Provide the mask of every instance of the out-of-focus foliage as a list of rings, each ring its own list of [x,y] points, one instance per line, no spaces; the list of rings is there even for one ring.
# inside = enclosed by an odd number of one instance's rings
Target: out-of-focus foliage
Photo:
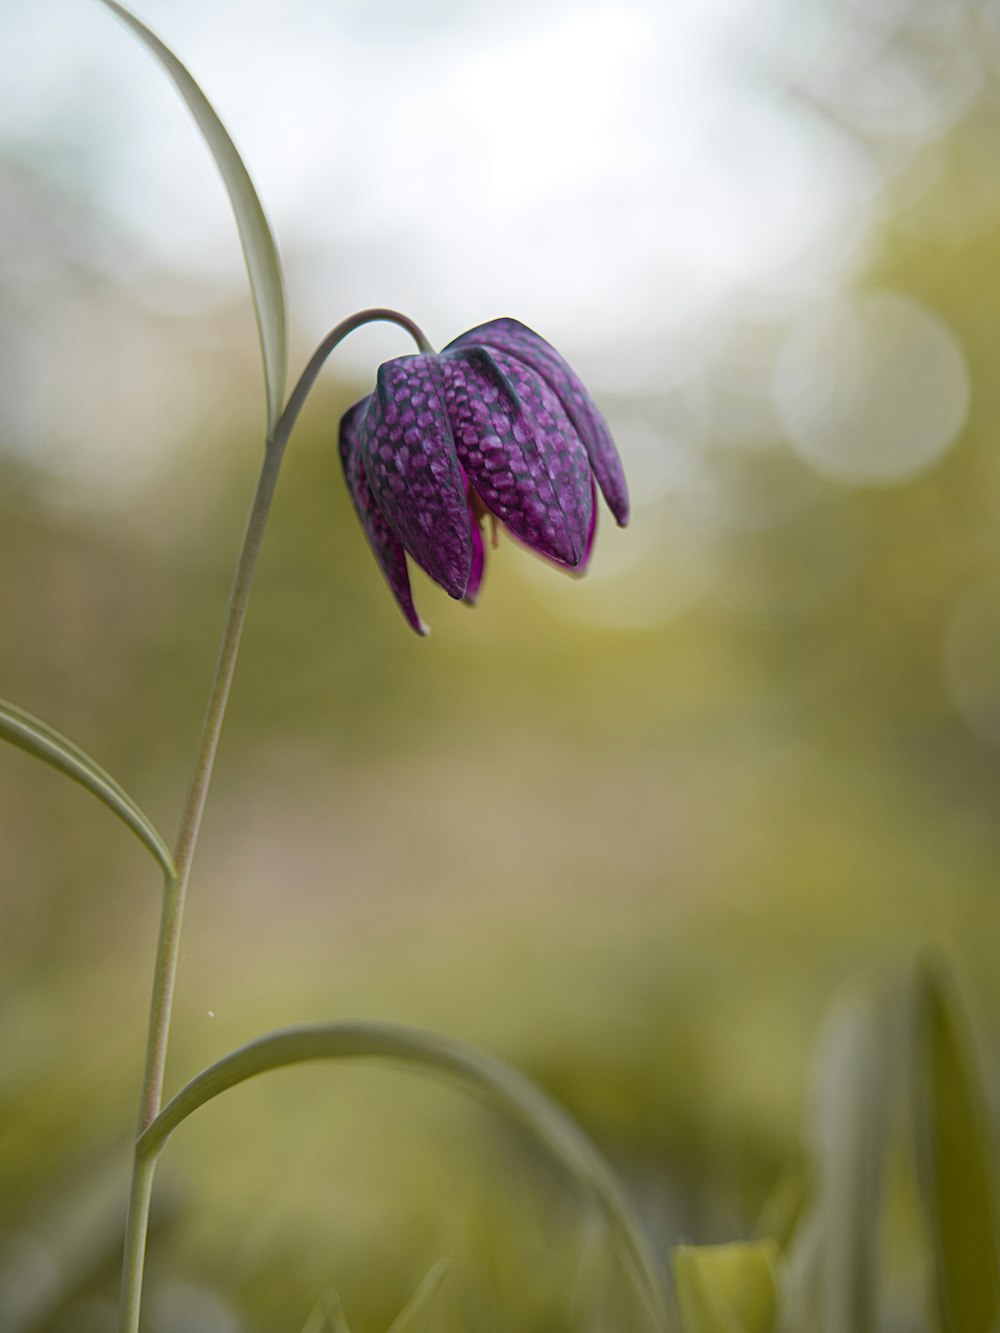
[[[683,1333],[770,1333],[775,1328],[777,1316],[777,1284],[775,1274],[778,1252],[774,1242],[765,1241],[701,1247],[683,1246],[674,1251],[674,1271]]]
[[[934,1323],[945,1332],[994,1328],[1000,1312],[1000,1219],[993,1137],[985,1116],[979,1077],[967,1049],[968,1043],[942,976],[929,968],[920,976],[915,1005],[913,1047],[916,1068],[913,1091],[917,1159],[933,1253],[934,1279]]]
[[[826,1005],[847,976],[907,963],[930,944],[949,960],[980,1036],[984,1089],[976,1143],[996,1134],[1000,836],[1000,401],[995,363],[1000,322],[1000,40],[988,8],[943,3],[826,7],[823,34],[790,85],[773,76],[785,115],[819,117],[866,156],[880,199],[862,267],[792,308],[734,307],[682,376],[650,330],[641,351],[661,372],[657,389],[595,388],[627,459],[638,509],[627,533],[603,524],[587,581],[558,580],[503,539],[475,614],[420,586],[435,635],[412,643],[385,593],[344,495],[334,446],[339,412],[371,386],[329,380],[306,412],[289,454],[262,562],[188,913],[170,1086],[259,1031],[296,1022],[368,1015],[434,1027],[502,1055],[562,1101],[619,1167],[665,1260],[672,1245],[738,1242],[765,1233],[795,1244],[820,1206],[788,1163],[799,1138],[808,1063]],[[253,322],[243,300],[165,313],[140,299],[141,255],[101,235],[87,201],[53,185],[41,155],[0,157],[0,692],[98,755],[161,829],[172,828],[183,796],[260,438]],[[443,1329],[622,1329],[638,1318],[591,1217],[498,1120],[384,1071],[315,1070],[276,1074],[191,1122],[163,1158],[149,1274],[149,1330],[299,1330],[322,1292],[336,1289],[355,1333],[387,1329],[439,1256],[453,1264],[430,1309]],[[86,795],[13,750],[0,754],[0,1282],[11,1328],[96,1333],[111,1328],[120,1222],[111,1182],[135,1109],[158,900],[156,869]],[[937,1294],[944,1329],[989,1317],[992,1285],[963,1285],[964,1225],[984,1216],[984,1184],[949,1125],[964,1114],[949,1018],[931,1012],[922,1197],[938,1200],[942,1240],[918,1234],[918,1190],[890,1135],[875,1328],[925,1328],[920,1282]],[[940,1153],[958,1154],[947,1180],[966,1179],[956,1199],[941,1187]],[[857,1108],[871,1086],[834,1089]]]
[[[989,1333],[999,1312],[996,1154],[981,1119],[981,1074],[968,1052],[965,1028],[940,966],[923,964],[906,985],[843,1000],[832,1016],[818,1064],[812,1142],[806,1154],[805,1203],[782,1255],[776,1239],[675,1249],[673,1258],[682,1333],[822,1333],[896,1326]],[[887,1244],[887,1217],[893,1207],[907,1228],[908,1264],[901,1267]],[[892,1175],[885,1169],[894,1156],[906,1164],[905,1175]],[[915,1176],[921,1186],[919,1206],[913,1208]]]

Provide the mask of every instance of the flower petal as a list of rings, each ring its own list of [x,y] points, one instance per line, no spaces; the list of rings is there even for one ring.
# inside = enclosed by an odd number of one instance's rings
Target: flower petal
[[[414,354],[382,364],[359,437],[363,462],[370,489],[383,515],[413,558],[454,598],[464,597],[474,564],[473,524],[466,496],[465,484],[445,403],[441,373],[435,356]]]
[[[380,567],[408,622],[418,634],[425,635],[429,632],[416,612],[412,599],[404,548],[402,542],[390,527],[375,501],[368,483],[362,458],[360,436],[371,399],[367,397],[348,410],[341,420],[339,448],[347,485],[367,538]]]
[[[618,523],[623,526],[628,522],[630,509],[627,487],[622,466],[606,423],[591,395],[571,367],[553,347],[530,328],[511,318],[501,318],[481,325],[463,334],[448,345],[445,351],[477,345],[500,350],[516,358],[541,376],[558,397],[584,444],[590,463],[604,496]]]
[[[583,447],[553,393],[531,370],[501,353],[493,353],[481,347],[469,347],[442,354],[439,359],[456,447],[463,466],[484,504],[525,544],[558,562],[575,568],[584,557],[591,518],[589,467]]]
[[[541,376],[518,359],[498,350],[492,350],[488,353],[511,385],[534,430],[535,440],[546,456],[549,473],[566,521],[575,533],[584,534],[578,557],[569,563],[579,570],[587,559],[594,526],[594,507],[596,494],[591,467],[578,435],[557,396]]]

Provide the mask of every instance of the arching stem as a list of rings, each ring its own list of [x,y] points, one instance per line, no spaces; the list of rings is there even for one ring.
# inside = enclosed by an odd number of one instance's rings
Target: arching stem
[[[322,340],[301,375],[267,445],[236,568],[216,666],[191,783],[181,821],[174,854],[175,874],[165,879],[154,972],[145,1067],[137,1133],[141,1134],[161,1108],[173,999],[186,894],[236,664],[252,582],[286,446],[302,408],[326,359],[345,337],[364,324],[383,320],[397,324],[410,333],[422,353],[434,351],[417,325],[406,316],[391,310],[373,307],[343,320]],[[120,1319],[121,1333],[137,1333],[153,1165],[136,1154],[126,1232]]]

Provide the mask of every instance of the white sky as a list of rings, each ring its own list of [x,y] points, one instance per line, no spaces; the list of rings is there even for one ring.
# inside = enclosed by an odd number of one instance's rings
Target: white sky
[[[821,9],[781,0],[361,0],[143,0],[136,8],[194,72],[242,150],[276,230],[288,270],[293,328],[304,345],[355,307],[384,303],[406,309],[439,345],[483,318],[514,314],[566,348],[582,368],[617,347],[622,379],[670,380],[723,306],[742,313],[780,313],[837,287],[856,262],[879,204],[879,177],[857,145],[791,91],[825,41]],[[95,205],[148,246],[155,263],[239,281],[239,253],[224,194],[192,123],[167,80],[133,39],[92,0],[0,0],[0,139],[45,147],[47,169],[83,179]]]

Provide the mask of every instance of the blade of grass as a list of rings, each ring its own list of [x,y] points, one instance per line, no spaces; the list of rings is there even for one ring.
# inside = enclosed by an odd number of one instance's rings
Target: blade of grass
[[[174,863],[170,851],[152,823],[136,803],[112,777],[81,749],[41,720],[7,701],[0,700],[0,737],[61,772],[88,790],[113,812],[135,835],[154,857],[169,879],[174,876]]]
[[[779,1249],[773,1240],[706,1246],[679,1246],[673,1252],[674,1273],[683,1333],[772,1333],[776,1325],[778,1306],[777,1268]]]
[[[338,1293],[334,1291],[327,1291],[322,1293],[310,1312],[300,1333],[351,1333],[343,1310],[342,1303]]]
[[[914,989],[914,1129],[917,1175],[929,1227],[934,1264],[938,1327],[945,1333],[985,1333],[996,1328],[1000,1310],[1000,1284],[996,1162],[988,1133],[984,1097],[960,1013],[942,968],[928,961],[919,968]]]
[[[876,1280],[878,1261],[880,1205],[894,1063],[894,1044],[886,1006],[865,996],[851,997],[840,1003],[830,1016],[820,1044],[807,1137],[815,1179],[812,1197],[789,1255],[789,1299],[794,1326],[829,1333],[873,1333],[876,1326]]]
[[[443,1257],[434,1264],[422,1280],[413,1295],[390,1325],[387,1333],[419,1333],[426,1325],[428,1312],[432,1299],[450,1268],[451,1261]]]
[[[296,1027],[271,1033],[230,1053],[195,1077],[168,1103],[138,1139],[137,1151],[148,1163],[156,1158],[172,1132],[201,1105],[247,1079],[280,1067],[321,1059],[382,1059],[455,1079],[522,1125],[540,1142],[600,1207],[613,1241],[641,1293],[655,1328],[667,1328],[661,1285],[645,1239],[610,1168],[569,1117],[523,1076],[469,1047],[434,1034],[395,1025],[370,1022],[343,1022]]]
[[[287,368],[287,339],[284,282],[278,251],[271,228],[243,160],[210,102],[185,66],[149,28],[117,0],[99,0],[122,21],[161,64],[187,104],[217,164],[231,202],[244,255],[259,332],[267,401],[267,435],[271,439],[284,403]]]

